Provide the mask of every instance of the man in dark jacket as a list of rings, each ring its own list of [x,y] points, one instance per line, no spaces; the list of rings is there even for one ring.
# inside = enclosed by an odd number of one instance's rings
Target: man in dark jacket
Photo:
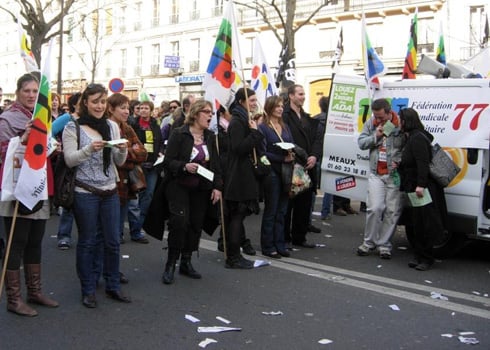
[[[316,245],[307,241],[305,236],[308,231],[310,214],[312,203],[312,192],[316,191],[317,183],[317,172],[316,167],[318,166],[322,156],[323,140],[322,129],[319,125],[319,121],[310,117],[310,115],[303,110],[303,106],[305,99],[305,92],[301,85],[296,84],[288,87],[288,102],[285,106],[283,114],[283,120],[289,127],[295,144],[305,150],[308,156],[306,168],[312,180],[312,185],[309,190],[298,195],[290,201],[290,205],[285,221],[285,242],[292,241],[292,244],[308,248],[314,248]]]

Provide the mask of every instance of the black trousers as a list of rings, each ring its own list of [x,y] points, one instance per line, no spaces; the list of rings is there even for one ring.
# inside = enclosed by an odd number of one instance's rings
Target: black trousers
[[[302,244],[306,239],[306,235],[308,231],[308,227],[310,222],[310,218],[312,202],[312,190],[311,188],[301,193],[291,199],[290,199],[287,213],[285,219],[285,242],[291,242],[294,244]]]
[[[42,240],[45,232],[46,220],[43,219],[37,220],[17,217],[9,257],[7,264],[7,269],[12,270],[19,270],[22,261],[26,264],[41,264]],[[12,223],[12,217],[4,217],[4,222],[7,239],[8,240]]]
[[[210,190],[203,190],[188,188],[181,185],[175,181],[171,181],[166,188],[166,194],[168,201],[170,215],[168,225],[169,229],[168,242],[169,249],[189,253],[198,250],[203,223],[208,205],[210,205]]]
[[[227,258],[232,259],[240,256],[240,248],[246,236],[244,222],[245,218],[252,213],[246,203],[231,201],[226,201],[226,211],[224,228],[226,241],[226,248]]]

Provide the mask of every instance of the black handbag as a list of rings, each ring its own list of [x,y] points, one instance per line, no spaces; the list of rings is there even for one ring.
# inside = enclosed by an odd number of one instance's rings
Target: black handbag
[[[60,206],[68,209],[72,208],[74,200],[74,195],[75,183],[77,167],[69,168],[66,164],[64,158],[64,154],[60,153],[57,158],[55,166],[54,174],[55,194],[54,192],[53,202],[56,207]],[[80,127],[78,123],[72,118],[76,126],[77,136],[77,150],[80,146]]]
[[[255,147],[253,151],[254,153],[252,157],[253,157],[252,164],[253,162],[253,170],[256,178],[260,181],[262,180],[270,174],[271,170],[271,166],[269,161],[265,155],[264,155],[259,158],[256,154]]]

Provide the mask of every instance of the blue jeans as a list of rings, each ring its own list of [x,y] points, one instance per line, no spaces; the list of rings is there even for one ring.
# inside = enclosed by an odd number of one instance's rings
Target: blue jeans
[[[127,215],[128,220],[130,235],[131,239],[136,239],[140,238],[144,236],[141,232],[141,227],[139,219],[140,217],[140,212],[139,203],[138,199],[130,199],[124,204],[120,207],[121,212],[120,217],[120,236],[123,237],[124,229],[124,223]]]
[[[63,208],[62,211],[60,218],[58,231],[57,236],[58,241],[62,240],[71,243],[72,229],[73,221],[74,217],[73,215],[73,211],[70,209]]]
[[[81,283],[82,295],[86,295],[95,294],[96,284],[100,271],[101,255],[101,248],[103,245],[103,273],[106,280],[106,290],[111,291],[120,291],[119,271],[120,247],[119,223],[120,209],[118,193],[105,198],[89,193],[75,192],[74,213],[78,229],[79,236],[77,245],[76,260],[77,273]]]
[[[287,211],[289,199],[287,193],[283,191],[281,177],[273,170],[267,180],[268,184],[265,184],[264,189],[264,198],[265,204],[262,218],[261,231],[261,248],[263,253],[270,253],[278,251],[285,251],[284,225],[285,215]]]
[[[141,228],[145,220],[145,218],[150,206],[158,178],[159,175],[156,168],[143,168],[143,173],[144,171],[147,186],[145,190],[139,193],[139,203],[140,213],[139,222]]]
[[[332,196],[333,195],[325,192],[323,197],[321,213],[321,218],[325,218],[329,215],[331,211]]]

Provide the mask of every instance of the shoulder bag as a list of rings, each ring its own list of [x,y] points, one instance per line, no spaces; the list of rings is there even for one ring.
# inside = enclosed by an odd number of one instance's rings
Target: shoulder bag
[[[290,198],[292,198],[305,191],[311,186],[311,179],[307,171],[304,167],[304,163],[306,162],[306,152],[298,146],[297,146],[291,151],[294,155],[294,161],[289,163],[285,162],[281,162],[281,179],[284,191],[288,193]],[[281,136],[272,123],[271,125],[282,143],[284,142]]]
[[[54,173],[55,192],[53,200],[54,205],[63,207],[69,209],[73,206],[75,183],[77,167],[70,168],[66,165],[63,151],[58,156],[55,166]],[[80,147],[80,127],[77,121],[72,118],[72,121],[75,123],[77,136],[77,151]]]
[[[431,145],[432,158],[429,167],[430,175],[439,185],[443,187],[447,187],[452,180],[457,176],[461,169],[443,149],[438,143]],[[422,133],[423,136],[430,142],[429,138],[424,134]]]

